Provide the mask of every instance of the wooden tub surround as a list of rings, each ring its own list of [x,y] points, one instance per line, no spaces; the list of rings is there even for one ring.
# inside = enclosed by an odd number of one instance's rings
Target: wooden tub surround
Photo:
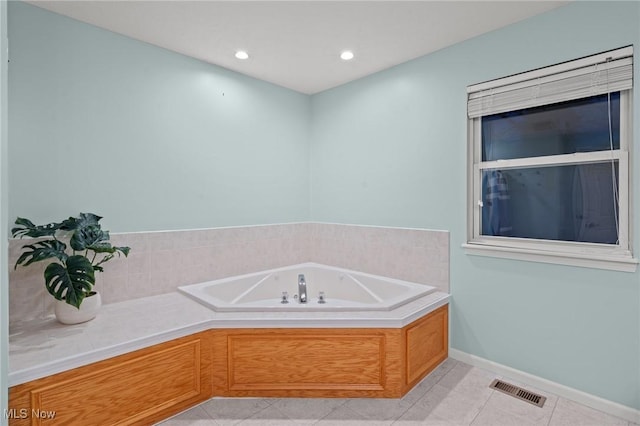
[[[212,393],[212,355],[209,333],[203,332],[67,371],[12,387],[9,391],[10,425],[39,425],[43,424],[78,425],[148,425],[173,415],[211,397]],[[55,413],[54,419],[38,418],[37,413]]]
[[[148,425],[161,420],[215,396],[236,397],[370,397],[400,398],[448,356],[448,305],[444,305],[402,328],[304,328],[212,329],[15,386],[9,391],[10,425],[66,424],[77,425]],[[40,418],[35,414],[56,412],[54,419]]]
[[[214,350],[214,395],[233,397],[251,396],[256,397],[378,397],[399,398],[448,356],[448,306],[446,305],[401,329],[240,329],[212,331],[212,342]]]

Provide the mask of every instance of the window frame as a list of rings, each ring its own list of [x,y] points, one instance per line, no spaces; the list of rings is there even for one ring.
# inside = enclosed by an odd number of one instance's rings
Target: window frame
[[[629,161],[632,137],[632,109],[633,89],[620,90],[620,148],[615,150],[584,152],[512,159],[506,160],[482,161],[482,116],[468,118],[467,153],[467,242],[462,247],[470,254],[595,268],[631,272],[635,272],[639,260],[633,258],[631,238],[632,234],[631,213],[631,174]],[[481,187],[483,170],[520,168],[552,165],[556,166],[605,162],[618,160],[619,240],[617,245],[607,244],[511,237],[481,235]]]

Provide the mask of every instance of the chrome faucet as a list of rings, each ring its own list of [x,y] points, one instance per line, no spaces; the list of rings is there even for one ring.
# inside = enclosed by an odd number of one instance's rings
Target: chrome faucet
[[[299,274],[298,277],[298,292],[299,296],[298,301],[300,303],[307,303],[307,288],[305,279],[304,274]]]

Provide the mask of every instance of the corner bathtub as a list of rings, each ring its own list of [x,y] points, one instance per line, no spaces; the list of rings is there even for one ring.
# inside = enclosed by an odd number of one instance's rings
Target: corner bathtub
[[[207,337],[215,373],[213,396],[234,397],[353,397],[398,398],[405,394],[448,356],[448,295],[428,285],[414,283],[312,263],[305,263],[239,276],[180,287],[179,291],[216,311],[213,317],[219,324],[210,330]],[[307,288],[307,304],[298,303],[294,296],[298,291],[298,274],[304,274]],[[235,321],[246,320],[252,325],[256,317],[260,319],[260,326],[237,327]],[[282,293],[287,291],[289,303],[282,304]],[[318,303],[320,292],[324,292],[326,303]]]
[[[375,275],[312,263],[305,263],[296,265],[202,283],[179,287],[179,291],[218,312],[300,311],[389,311],[436,291],[435,287]],[[298,303],[298,274],[303,274],[306,280],[307,296],[307,303]],[[324,295],[324,303],[319,303],[321,291]],[[285,294],[289,303],[282,303]]]

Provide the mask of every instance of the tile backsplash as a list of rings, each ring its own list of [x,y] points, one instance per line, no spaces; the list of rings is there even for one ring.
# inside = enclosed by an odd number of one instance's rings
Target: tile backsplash
[[[315,223],[309,223],[307,232],[310,243],[309,258],[314,262],[415,282],[428,284],[437,287],[442,291],[449,293],[449,232],[416,229]]]
[[[116,258],[105,265],[105,272],[97,274],[96,289],[102,294],[103,304],[172,292],[179,286],[305,262],[314,262],[432,285],[449,293],[449,233],[445,231],[317,223],[295,223],[195,230],[111,234],[113,245],[132,247],[129,257]],[[11,323],[49,315],[53,312],[53,298],[45,291],[43,273],[46,263],[13,268],[27,240],[11,239],[9,243],[9,314]]]

